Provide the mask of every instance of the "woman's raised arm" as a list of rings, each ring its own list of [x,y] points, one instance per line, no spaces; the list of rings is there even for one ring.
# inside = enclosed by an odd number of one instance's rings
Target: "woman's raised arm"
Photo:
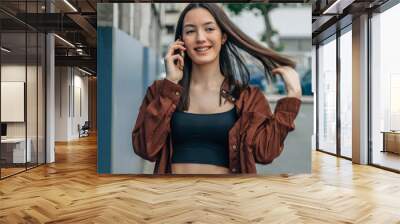
[[[266,164],[271,163],[274,159],[280,155],[283,149],[284,141],[288,133],[295,129],[294,121],[299,111],[301,102],[297,97],[286,97],[278,100],[274,114],[272,114],[269,104],[264,94],[257,88],[253,86],[252,91],[255,91],[253,99],[251,101],[253,107],[247,115],[248,117],[248,126],[246,129],[245,140],[247,145],[254,155],[255,162],[262,164]]]
[[[135,153],[144,159],[154,162],[158,157],[160,151],[166,142],[168,134],[170,131],[170,121],[172,114],[175,110],[180,98],[183,89],[180,85],[165,79],[161,80],[156,80],[147,90],[146,94],[140,107],[136,122],[132,134],[132,139],[133,149]]]

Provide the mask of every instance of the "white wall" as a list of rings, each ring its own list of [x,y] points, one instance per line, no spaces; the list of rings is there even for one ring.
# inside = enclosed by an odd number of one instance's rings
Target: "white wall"
[[[68,137],[67,138],[68,128],[67,122],[69,114],[68,107],[68,102],[69,98],[68,93],[69,78],[68,73],[68,67],[56,67],[55,70],[55,141],[67,141]]]
[[[28,79],[32,82],[30,75],[36,75],[36,67],[30,66],[25,67],[25,65],[11,64],[7,65],[1,65],[1,81],[11,81],[26,82],[25,78],[26,74],[26,70],[27,68]],[[25,137],[25,130],[26,122],[7,122],[7,137]],[[30,127],[36,130],[36,125],[32,124],[32,120],[36,122],[36,113],[34,114],[32,113],[32,109],[28,110],[27,118],[29,123],[28,126],[28,138],[31,131]],[[28,98],[27,100],[28,106],[35,107],[36,109],[36,105],[29,105],[33,100],[29,98],[36,97],[36,89],[27,88],[28,92],[27,94]],[[1,108],[2,110],[6,110],[6,108]],[[33,84],[36,85],[36,83]]]
[[[56,67],[55,88],[55,141],[67,141],[79,138],[78,128],[78,124],[83,125],[88,119],[88,77],[82,75],[84,74],[75,68],[69,67]],[[79,104],[81,105],[82,113],[79,112]],[[80,99],[82,103],[78,103]]]
[[[25,69],[26,69],[25,65],[21,65],[16,64],[12,65],[2,65],[1,68],[1,81],[16,81],[25,82],[25,75],[26,73]],[[25,135],[25,123],[23,122],[11,122],[7,123],[7,136],[10,137],[24,137]],[[1,108],[1,110],[6,110],[6,108]]]
[[[72,110],[71,131],[70,135],[71,133],[72,138],[78,138],[79,136],[78,130],[77,128],[78,124],[83,125],[85,121],[88,121],[88,77],[86,76],[82,76],[80,72],[76,70],[74,72],[74,81],[73,86],[74,84],[75,90],[73,98],[75,100],[74,104],[75,106],[71,109],[76,111],[75,112],[74,114]],[[79,110],[79,100],[81,101],[80,103],[81,109],[81,113]],[[80,94],[80,99],[78,98],[79,96]],[[80,90],[80,93],[77,92]],[[71,104],[73,104],[72,101]]]

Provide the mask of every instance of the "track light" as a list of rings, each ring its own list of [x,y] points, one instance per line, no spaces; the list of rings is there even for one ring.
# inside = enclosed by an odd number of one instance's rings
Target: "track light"
[[[79,70],[84,73],[90,76],[91,76],[93,75],[89,72],[85,70],[78,67],[78,71]]]
[[[12,51],[4,47],[1,47],[1,51],[3,51],[7,53],[10,53]]]
[[[69,0],[63,0],[74,12],[78,12],[78,10],[69,2],[67,1]]]
[[[353,3],[356,0],[337,0],[332,4],[328,7],[328,8],[324,10],[322,14],[326,15],[333,14],[337,15],[338,14],[342,14],[344,9]]]
[[[73,48],[75,48],[75,45],[74,45],[65,39],[60,36],[56,34],[54,34],[55,36],[56,37],[65,43]]]

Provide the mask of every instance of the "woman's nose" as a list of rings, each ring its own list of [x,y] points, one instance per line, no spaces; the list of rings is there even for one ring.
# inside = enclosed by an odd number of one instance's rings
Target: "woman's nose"
[[[196,40],[198,42],[204,42],[206,40],[206,36],[204,32],[203,31],[199,31],[197,35]]]

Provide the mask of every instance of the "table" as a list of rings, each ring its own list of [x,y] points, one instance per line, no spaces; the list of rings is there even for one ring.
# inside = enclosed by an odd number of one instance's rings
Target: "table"
[[[384,131],[380,132],[383,133],[383,151],[381,152],[390,152],[398,154],[400,154],[400,131]]]
[[[4,139],[1,139],[2,150],[1,155],[2,153],[2,157],[6,159],[7,162],[14,163],[20,163],[31,162],[31,146],[32,142],[30,138],[26,138],[28,143],[25,152],[25,138],[8,138]],[[27,156],[27,161],[25,161],[25,160]]]

